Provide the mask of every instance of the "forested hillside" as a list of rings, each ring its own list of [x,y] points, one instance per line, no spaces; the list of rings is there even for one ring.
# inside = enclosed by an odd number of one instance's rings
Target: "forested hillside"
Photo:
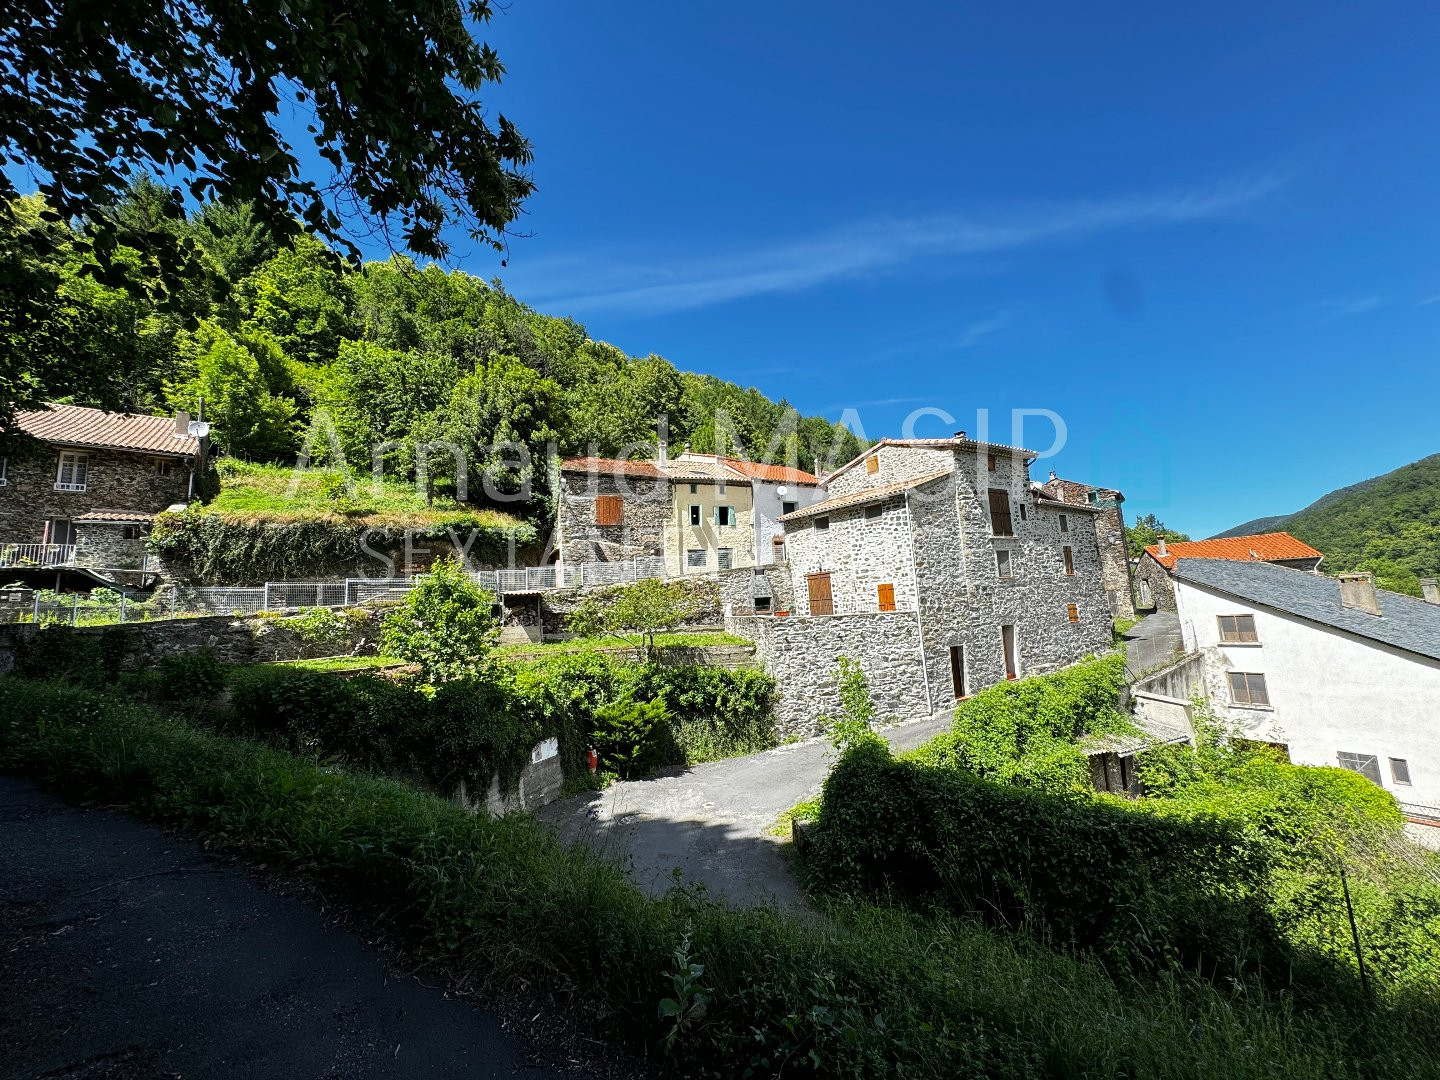
[[[0,436],[6,432],[13,409],[49,399],[144,411],[204,408],[225,454],[253,461],[293,462],[303,444],[323,461],[337,442],[351,467],[368,474],[373,446],[386,443],[385,470],[398,479],[414,477],[416,444],[443,440],[465,452],[471,500],[488,498],[480,477],[489,469],[494,491],[513,492],[532,479],[536,496],[528,507],[506,506],[537,518],[545,509],[544,450],[552,441],[561,453],[624,452],[631,443],[654,443],[656,417],[667,415],[673,439],[705,452],[726,438],[757,460],[840,463],[864,448],[847,430],[715,377],[683,372],[659,356],[634,357],[591,337],[572,319],[539,314],[492,282],[398,258],[352,267],[309,234],[283,246],[245,209],[211,204],[186,220],[166,217],[164,191],[138,180],[118,210],[120,219],[173,245],[190,283],[166,296],[142,297],[115,285],[116,275],[99,272],[85,229],[56,221],[37,198],[21,199],[11,235],[0,238],[0,404]],[[436,452],[427,470],[441,492],[455,490],[454,453]],[[524,444],[536,465],[527,471],[496,445]],[[728,417],[733,429],[716,434],[716,412]]]
[[[1297,513],[1256,520],[1267,528],[1253,529],[1254,521],[1219,535],[1241,535],[1255,531],[1285,530],[1325,553],[1325,571],[1371,570],[1382,587],[1419,596],[1419,578],[1440,573],[1440,453],[1368,480],[1331,492]]]

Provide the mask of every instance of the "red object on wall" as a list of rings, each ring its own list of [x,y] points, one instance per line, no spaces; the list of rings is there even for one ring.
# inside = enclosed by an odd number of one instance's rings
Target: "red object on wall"
[[[594,747],[587,749],[587,762],[588,768],[591,773],[596,773],[598,766],[598,755]]]

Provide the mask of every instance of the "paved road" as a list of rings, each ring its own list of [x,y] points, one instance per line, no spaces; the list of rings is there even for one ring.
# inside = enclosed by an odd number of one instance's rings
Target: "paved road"
[[[1157,612],[1144,618],[1125,634],[1125,648],[1127,667],[1133,676],[1159,667],[1182,650],[1182,637],[1177,615],[1169,612]]]
[[[376,951],[299,900],[270,893],[242,870],[208,862],[196,845],[119,814],[72,808],[11,777],[0,778],[0,1079],[54,1077],[117,1080],[162,1077],[309,1080],[313,1078],[579,1077],[576,1071],[538,1066],[524,1044],[503,1029],[498,1018],[410,978],[390,976]]]
[[[585,842],[619,860],[640,887],[655,895],[672,886],[676,867],[685,884],[702,884],[711,893],[737,905],[769,902],[791,910],[806,906],[777,840],[766,834],[780,812],[819,792],[835,753],[828,741],[812,740],[749,756],[710,763],[645,780],[616,783],[604,791],[573,797],[544,807],[538,815],[555,826],[569,842]],[[910,749],[949,726],[950,714],[938,714],[930,719],[905,723],[882,732],[896,749]]]

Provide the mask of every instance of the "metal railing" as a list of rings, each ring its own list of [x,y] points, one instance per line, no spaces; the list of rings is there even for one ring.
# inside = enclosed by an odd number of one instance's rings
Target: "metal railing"
[[[0,544],[0,567],[55,566],[67,566],[73,564],[75,553],[75,545],[32,543]]]

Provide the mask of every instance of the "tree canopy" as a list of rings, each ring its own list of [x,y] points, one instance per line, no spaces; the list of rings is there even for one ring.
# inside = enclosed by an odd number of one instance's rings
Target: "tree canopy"
[[[48,206],[49,221],[86,220],[85,237],[111,285],[126,277],[126,264],[112,258],[121,245],[142,251],[171,279],[195,251],[189,242],[177,246],[166,223],[181,220],[183,201],[244,207],[242,220],[210,222],[235,240],[256,228],[293,240],[303,228],[356,254],[346,229],[354,224],[422,257],[439,258],[447,253],[446,229],[456,225],[497,248],[534,186],[526,174],[532,148],[505,115],[489,116],[478,94],[505,71],[495,50],[473,37],[471,26],[490,20],[491,0],[424,0],[398,5],[385,0],[172,0],[78,5],[54,0],[0,0],[0,151],[8,163],[30,169]],[[135,171],[176,178],[147,220],[128,219],[117,209]],[[312,147],[293,147],[279,126],[280,115],[301,115]],[[243,246],[220,259],[227,273],[250,271]],[[300,160],[304,152],[321,157],[333,175],[319,178]],[[10,177],[0,171],[0,206],[17,195]]]
[[[1154,513],[1138,517],[1133,525],[1126,528],[1127,543],[1130,557],[1136,559],[1142,556],[1146,547],[1157,544],[1163,538],[1167,543],[1188,541],[1192,538],[1188,534],[1168,528]]]

